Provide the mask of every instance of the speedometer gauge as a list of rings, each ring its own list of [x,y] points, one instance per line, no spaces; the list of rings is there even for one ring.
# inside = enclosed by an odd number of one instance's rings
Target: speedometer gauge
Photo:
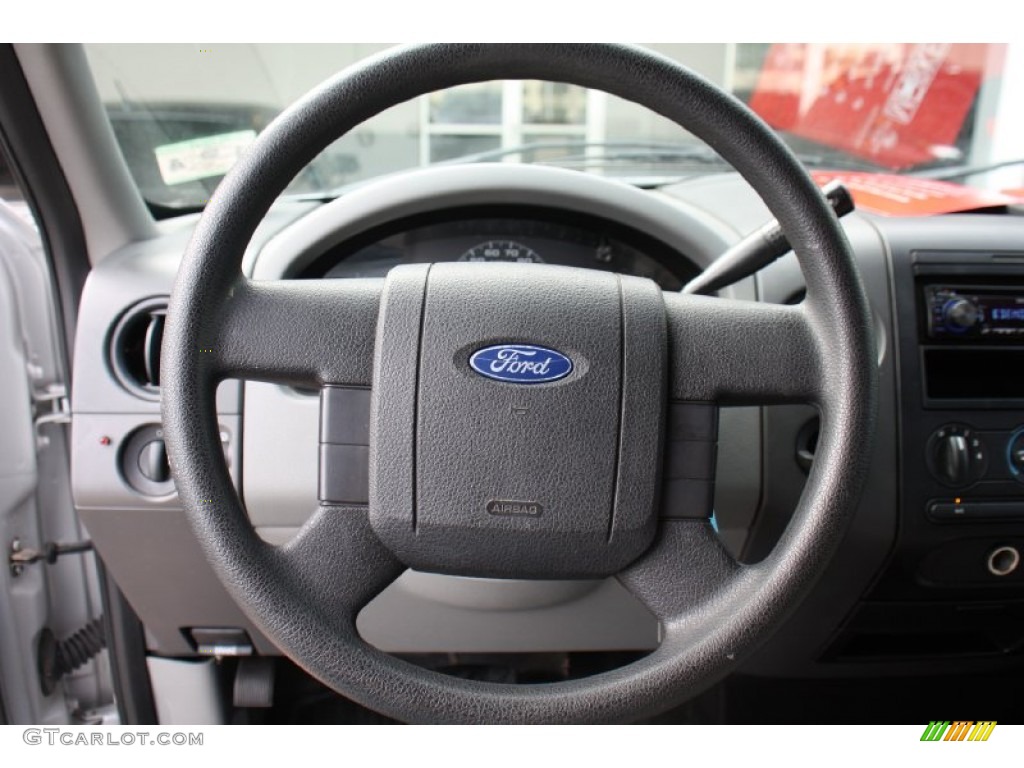
[[[481,243],[469,249],[459,257],[458,261],[475,262],[507,262],[530,263],[543,263],[543,259],[533,250],[518,242],[507,240],[495,240]]]

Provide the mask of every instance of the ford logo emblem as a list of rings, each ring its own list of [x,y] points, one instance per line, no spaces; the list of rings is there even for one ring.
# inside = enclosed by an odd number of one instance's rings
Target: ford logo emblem
[[[540,346],[521,344],[501,344],[482,348],[474,352],[469,359],[469,364],[474,371],[485,377],[500,381],[521,384],[535,384],[556,381],[569,375],[573,369],[573,364],[570,358],[555,350]]]

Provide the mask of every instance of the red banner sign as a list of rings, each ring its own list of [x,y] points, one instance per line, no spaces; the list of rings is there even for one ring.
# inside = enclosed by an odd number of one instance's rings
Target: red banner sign
[[[985,73],[1002,54],[1004,45],[922,43],[918,44],[773,44],[766,57],[749,105],[772,126],[892,169],[958,157],[957,139],[979,91]]]

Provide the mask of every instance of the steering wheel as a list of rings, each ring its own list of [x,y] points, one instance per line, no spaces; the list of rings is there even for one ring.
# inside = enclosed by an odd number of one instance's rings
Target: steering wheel
[[[181,502],[211,564],[253,623],[289,657],[329,687],[366,706],[400,720],[466,722],[609,722],[650,716],[692,697],[728,673],[781,623],[822,573],[858,501],[870,448],[877,388],[869,307],[847,242],[824,198],[788,149],[744,106],[694,73],[654,53],[617,45],[429,45],[395,48],[346,70],[311,92],[268,127],[217,189],[198,225],[179,269],[168,312],[161,366],[164,432]],[[804,303],[784,306],[664,293],[649,280],[557,266],[446,264],[399,267],[382,280],[250,281],[240,271],[244,250],[259,222],[294,175],[332,141],[384,109],[427,92],[467,83],[508,78],[554,80],[607,91],[664,114],[705,141],[736,168],[768,204],[796,252],[808,287]],[[620,669],[568,682],[518,686],[461,680],[419,668],[371,648],[356,633],[356,614],[406,567],[451,574],[528,578],[616,577],[660,619],[663,641],[653,653]],[[223,462],[215,416],[215,385],[229,376],[321,388],[321,473],[333,473],[339,491],[323,493],[320,507],[288,545],[271,546],[255,535]],[[719,404],[812,403],[821,411],[821,431],[815,462],[791,523],[772,553],[758,564],[739,564],[723,549],[708,520]],[[351,438],[368,417],[369,441]],[[351,477],[360,460],[368,466],[367,478]]]

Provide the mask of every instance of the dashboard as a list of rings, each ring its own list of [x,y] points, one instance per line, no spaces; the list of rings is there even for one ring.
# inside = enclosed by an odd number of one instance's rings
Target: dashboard
[[[745,672],[766,676],[834,677],[1001,669],[1024,644],[1024,570],[1017,566],[1024,546],[1024,390],[1015,374],[1024,358],[1021,313],[1024,302],[1024,220],[1009,213],[896,220],[855,213],[842,221],[860,267],[875,318],[880,386],[878,427],[865,494],[842,547],[823,578],[784,628],[747,665]],[[730,245],[769,218],[763,203],[735,174],[716,174],[645,192],[631,188],[620,201],[586,200],[552,186],[537,199],[497,179],[490,188],[463,186],[431,196],[396,190],[387,217],[369,218],[358,208],[283,201],[261,225],[244,262],[253,279],[357,279],[382,276],[398,264],[446,261],[506,261],[561,264],[649,277],[666,290],[676,290]],[[130,246],[97,266],[85,289],[76,349],[72,475],[75,503],[108,567],[146,626],[151,653],[179,657],[199,654],[195,629],[236,627],[263,653],[275,652],[223,591],[191,535],[159,451],[159,381],[152,379],[165,300],[195,218],[168,222],[160,239]],[[656,646],[660,635],[655,620],[617,582],[504,582],[408,572],[365,609],[359,623],[365,638],[382,649],[402,653],[503,653],[556,650],[645,652]],[[227,381],[217,393],[224,456],[256,530],[269,542],[286,543],[317,505],[318,399],[310,393],[264,383]],[[721,538],[732,554],[749,563],[767,556],[785,528],[814,459],[818,415],[808,406],[723,408],[720,422],[715,509]],[[798,303],[805,289],[795,259],[790,255],[725,292],[730,297],[779,303]]]

